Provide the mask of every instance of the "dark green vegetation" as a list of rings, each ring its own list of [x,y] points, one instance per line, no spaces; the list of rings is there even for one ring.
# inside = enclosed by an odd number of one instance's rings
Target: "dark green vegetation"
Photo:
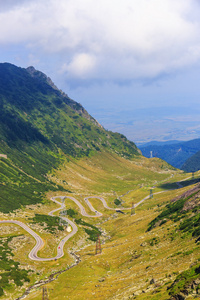
[[[11,211],[23,205],[41,202],[43,194],[49,190],[55,190],[59,187],[47,180],[47,175],[54,168],[58,168],[63,162],[63,156],[66,159],[73,157],[79,158],[92,155],[100,151],[108,151],[115,152],[122,156],[129,158],[139,154],[137,148],[134,143],[129,141],[123,135],[104,130],[85,110],[80,104],[72,100],[65,94],[56,88],[55,86],[47,76],[31,67],[24,69],[6,63],[0,65],[0,154],[6,154],[9,159],[0,158],[0,176],[1,181],[0,190],[0,210],[3,212]]]
[[[77,212],[70,208],[70,209],[67,210],[63,212],[64,214],[66,212],[67,215],[73,218],[74,218],[79,214]]]
[[[184,297],[184,295],[187,295],[191,293],[189,292],[194,292],[194,291],[199,294],[200,290],[200,285],[199,281],[200,275],[200,265],[198,264],[196,264],[196,265],[178,275],[176,279],[173,283],[169,288],[169,295],[176,297],[182,293]],[[185,299],[180,296],[176,299]]]
[[[7,213],[20,207],[24,205],[30,204],[34,204],[42,201],[42,194],[49,190],[55,191],[59,188],[49,181],[43,177],[43,181],[36,180],[32,177],[28,176],[28,174],[24,173],[21,169],[13,165],[10,159],[1,158],[0,161],[0,211]]]
[[[196,139],[190,141],[171,144],[159,145],[150,145],[145,147],[141,147],[142,154],[146,157],[150,157],[150,152],[151,150],[154,157],[156,156],[164,160],[173,166],[177,168],[179,168],[188,172],[191,172],[196,171],[200,169],[200,167],[195,166],[195,163],[190,163],[192,162],[188,159],[191,157],[199,151],[200,147],[200,139]],[[196,162],[199,156],[195,157],[194,155],[194,159]],[[189,161],[186,163],[187,159]]]
[[[115,205],[121,205],[121,201],[119,199],[115,199],[114,201]]]
[[[35,214],[35,217],[31,219],[31,223],[38,223],[46,227],[44,228],[46,229],[51,233],[55,233],[56,230],[60,230],[62,231],[64,230],[63,226],[62,226],[59,224],[60,218],[55,216],[51,216],[40,214]]]
[[[200,236],[200,213],[198,214],[193,216],[187,219],[183,220],[184,221],[180,224],[179,229],[183,231],[184,232],[188,232],[186,231],[192,232],[192,236]]]
[[[82,225],[83,227],[83,228],[88,235],[90,240],[92,241],[96,241],[99,234],[100,235],[101,235],[101,231],[96,227],[95,226],[84,221],[79,217],[77,212],[76,211],[72,209],[67,209],[69,210],[66,210],[67,215],[74,219],[77,225]]]
[[[82,225],[83,228],[88,235],[89,237],[88,239],[92,241],[96,241],[98,236],[101,235],[101,231],[96,227],[95,226],[84,221],[79,217],[77,212],[76,211],[72,209],[67,209],[69,210],[66,210],[68,217],[69,215],[72,219],[73,218],[77,225]]]
[[[160,240],[159,237],[155,237],[151,239],[148,241],[148,242],[150,246],[153,246],[159,244]]]
[[[82,225],[85,231],[89,236],[88,240],[89,238],[92,241],[96,241],[98,236],[101,235],[101,231],[96,227],[95,226],[90,224],[86,222],[81,219],[75,219],[76,224],[81,225]]]
[[[0,258],[1,256],[0,265],[1,278],[0,281],[0,295],[1,297],[4,293],[4,289],[10,289],[15,286],[21,286],[26,282],[30,282],[29,278],[28,273],[31,272],[24,269],[19,268],[19,263],[13,260],[11,257],[14,256],[11,249],[8,244],[12,239],[15,236],[10,236],[12,237],[8,237],[0,238]]]
[[[194,237],[200,236],[200,203],[199,199],[200,193],[199,191],[200,189],[198,186],[194,188],[189,192],[185,193],[178,199],[174,199],[171,203],[167,204],[161,213],[153,220],[149,223],[148,231],[152,230],[156,226],[161,226],[169,220],[176,222],[181,221],[178,226],[177,229],[183,232],[190,233]]]
[[[67,209],[69,210],[66,210],[67,215],[73,218],[77,225],[82,225],[82,226],[84,230],[88,235],[89,237],[88,239],[92,241],[96,241],[98,236],[101,235],[101,231],[96,227],[95,226],[84,221],[79,217],[77,212],[76,211],[72,209]]]

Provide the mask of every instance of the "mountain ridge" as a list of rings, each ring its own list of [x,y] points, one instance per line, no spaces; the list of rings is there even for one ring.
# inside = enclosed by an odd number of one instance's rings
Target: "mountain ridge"
[[[193,140],[180,142],[172,144],[159,145],[155,145],[155,144],[142,147],[139,146],[144,156],[150,158],[151,154],[150,154],[152,150],[152,154],[153,158],[155,156],[160,158],[166,161],[173,166],[177,168],[179,168],[185,170],[183,166],[187,159],[188,159],[193,155],[199,151],[200,147],[200,139],[195,139]],[[187,169],[188,172],[193,171],[188,168]]]
[[[187,172],[195,172],[199,170],[200,170],[200,162],[199,164],[200,158],[200,151],[197,152],[187,159],[184,163],[182,167],[183,170]]]
[[[20,197],[15,197],[19,200],[12,202],[17,190],[20,196],[22,189],[25,196],[22,202],[27,204],[32,200],[40,199],[34,195],[34,183],[28,178],[28,187],[16,185],[16,181],[18,182],[15,165],[25,173],[44,183],[36,188],[42,192],[45,190],[44,186],[55,189],[55,184],[49,182],[46,176],[53,168],[57,168],[65,158],[70,157],[78,158],[93,155],[100,151],[109,151],[125,157],[132,157],[140,155],[139,151],[133,142],[128,141],[126,137],[120,134],[107,131],[93,118],[89,115],[82,105],[70,99],[67,95],[60,91],[44,73],[37,71],[32,67],[27,69],[17,67],[8,63],[0,64],[0,153],[7,155],[9,159],[5,160],[1,159],[1,181],[5,183],[5,186],[1,188],[2,192],[2,200],[0,208],[6,211],[11,208],[6,203],[6,197],[12,203],[12,207],[16,209],[20,205]],[[17,176],[22,175],[20,171]],[[10,194],[7,192],[10,188]]]
[[[98,126],[102,128],[102,125],[98,124],[100,123],[90,115],[89,114],[84,108],[81,104],[73,100],[65,93],[57,87],[51,79],[51,78],[47,76],[47,75],[40,71],[36,70],[33,66],[30,66],[26,68],[26,69],[31,76],[36,79],[42,82],[45,82],[51,87],[58,93],[58,96],[63,97],[63,98],[65,101],[65,103],[75,110],[75,111],[81,115],[84,115],[87,119],[91,121]]]

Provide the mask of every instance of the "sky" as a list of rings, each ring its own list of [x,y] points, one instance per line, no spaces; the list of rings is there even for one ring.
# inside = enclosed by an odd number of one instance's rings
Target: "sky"
[[[73,99],[81,104],[107,129],[120,132],[136,143],[146,142],[152,140],[187,140],[200,137],[200,103],[199,99],[200,73],[200,0],[103,0],[99,1],[89,0],[0,0],[0,62],[9,62],[21,67],[33,66],[51,77],[55,84]]]

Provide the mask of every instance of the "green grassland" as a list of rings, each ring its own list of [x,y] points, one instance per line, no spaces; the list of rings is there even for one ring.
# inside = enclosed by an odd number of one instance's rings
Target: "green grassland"
[[[195,242],[191,232],[179,234],[177,224],[170,220],[167,224],[154,228],[151,232],[147,232],[149,223],[156,218],[168,202],[173,198],[188,190],[193,185],[174,190],[161,189],[160,184],[171,183],[188,178],[188,174],[171,169],[168,165],[156,158],[151,161],[142,157],[133,159],[132,161],[105,152],[88,158],[74,159],[65,162],[52,172],[49,179],[56,186],[64,187],[67,181],[71,192],[64,190],[49,191],[46,196],[40,204],[30,205],[13,212],[11,216],[28,224],[35,220],[38,226],[45,220],[45,215],[58,206],[48,199],[53,196],[65,195],[73,196],[80,201],[89,213],[89,208],[85,205],[84,196],[94,196],[90,200],[95,208],[103,213],[103,218],[86,218],[81,215],[77,206],[72,200],[66,198],[65,203],[69,218],[78,220],[78,232],[65,246],[65,256],[58,261],[46,262],[36,262],[28,260],[28,254],[34,244],[32,238],[18,251],[14,249],[14,258],[22,267],[28,265],[33,272],[29,274],[30,285],[41,278],[47,278],[50,274],[64,269],[73,262],[73,258],[69,255],[68,250],[77,252],[81,257],[81,263],[77,266],[60,275],[55,281],[46,286],[53,289],[50,293],[50,299],[92,299],[93,295],[98,299],[123,299],[123,297],[135,297],[138,292],[138,299],[148,299],[149,294],[152,299],[167,299],[168,293],[167,288],[176,279],[177,273],[188,269],[191,263],[198,258],[198,246]],[[136,210],[136,214],[131,216],[131,211],[125,211],[124,215],[105,209],[100,201],[94,195],[102,195],[111,207],[119,207],[113,203],[117,193],[122,201],[122,206],[131,208],[132,202],[136,203],[148,195],[151,187],[156,185],[160,187],[154,191],[165,191],[145,201]],[[36,232],[44,239],[45,245],[38,255],[45,257],[55,255],[58,242],[67,233],[57,229],[57,224],[53,225],[56,230],[51,232],[40,230],[44,227],[42,223],[40,227],[36,228]],[[102,249],[102,254],[96,256],[94,238],[99,230],[101,231]],[[28,295],[26,299],[41,299],[41,290],[35,290]],[[20,296],[26,288],[22,286],[21,290],[16,290],[12,295]],[[153,277],[156,284],[149,284]],[[27,233],[23,232],[24,236],[28,237]],[[169,267],[165,267],[166,261]],[[144,296],[141,290],[145,290]],[[3,295],[1,299],[7,299]],[[150,294],[158,290],[155,294]]]
[[[113,191],[117,192],[120,195],[125,193],[130,190],[135,190],[141,187],[150,187],[159,182],[170,178],[173,172],[180,174],[180,178],[184,177],[183,173],[176,171],[168,164],[156,158],[149,162],[149,160],[141,156],[128,160],[115,154],[104,151],[105,152],[98,153],[90,158],[84,158],[80,160],[73,159],[71,158],[69,162],[64,163],[49,176],[49,179],[54,182],[64,186],[63,183],[67,182],[69,189],[73,192],[77,192],[85,194],[90,193],[95,194],[107,193],[113,195]]]
[[[199,244],[195,243],[195,239],[190,231],[184,232],[179,230],[180,220],[177,224],[170,220],[167,223],[157,227],[150,231],[147,231],[150,222],[164,209],[166,205],[174,196],[174,192],[179,195],[188,190],[188,186],[174,191],[169,191],[156,195],[151,199],[145,200],[136,210],[136,214],[131,216],[130,211],[125,212],[125,215],[107,212],[106,217],[96,220],[98,224],[108,235],[101,237],[102,243],[102,253],[95,256],[95,242],[86,248],[76,247],[78,253],[81,257],[81,262],[75,267],[60,275],[57,280],[47,285],[50,290],[49,293],[50,299],[137,299],[168,299],[175,289],[174,281],[177,281],[183,272],[189,269],[192,264],[198,267],[199,251]],[[40,291],[34,290],[26,299],[40,299],[41,295]],[[98,201],[91,200],[95,208]],[[96,221],[92,220],[86,221],[90,223]],[[196,277],[200,275],[191,273]],[[135,202],[141,199],[138,197]]]

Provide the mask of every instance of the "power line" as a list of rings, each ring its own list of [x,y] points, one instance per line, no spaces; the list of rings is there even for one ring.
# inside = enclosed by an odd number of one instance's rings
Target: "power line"
[[[49,300],[47,289],[47,287],[43,287],[42,290],[42,300]]]
[[[132,201],[131,214],[132,215],[136,214],[135,213],[135,206],[133,202]]]

